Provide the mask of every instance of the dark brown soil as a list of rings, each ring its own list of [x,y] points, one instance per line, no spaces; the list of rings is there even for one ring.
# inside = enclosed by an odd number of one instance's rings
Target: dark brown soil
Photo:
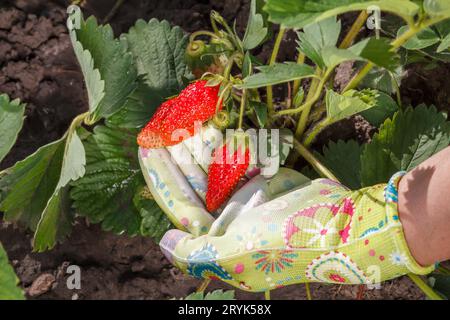
[[[200,281],[181,275],[163,256],[158,247],[151,239],[140,237],[130,238],[103,232],[96,226],[87,226],[83,220],[78,221],[70,238],[52,251],[41,254],[31,253],[31,233],[16,228],[0,220],[0,241],[6,248],[23,286],[31,298],[46,299],[166,299],[174,297],[183,297],[195,290]],[[22,159],[39,147],[61,136],[74,116],[85,110],[87,105],[81,74],[73,53],[65,26],[65,11],[68,1],[21,0],[1,1],[0,8],[0,92],[4,92],[27,103],[25,126],[13,151],[1,164],[0,169],[11,166],[15,161]],[[128,0],[111,21],[114,31],[118,34],[124,32],[139,18],[147,19],[154,17],[167,20],[190,31],[209,27],[209,12],[213,9],[219,11],[229,20],[237,19],[237,27],[240,31],[247,20],[249,0],[168,0],[160,1]],[[446,67],[432,77],[419,71],[411,72],[407,87],[421,88],[421,92],[411,92],[406,89],[404,93],[414,103],[424,101],[438,105],[442,109],[449,104],[449,90],[440,89],[443,85],[449,87],[448,77],[450,69]],[[421,299],[423,294],[406,278],[384,283],[381,290],[368,291],[366,297],[372,299]],[[334,139],[356,137],[362,142],[369,140],[374,128],[367,127],[362,119],[356,118],[342,123],[325,134]],[[355,299],[358,288],[353,286],[344,287],[321,285],[312,285],[314,299]],[[89,1],[85,8],[85,14],[93,14],[101,20],[106,16],[115,1],[109,0]],[[80,290],[67,290],[65,271],[68,265],[79,265],[82,272],[82,286]],[[271,296],[275,299],[306,299],[303,286],[292,286],[274,291]],[[289,33],[286,38],[287,44],[280,54],[280,60],[295,58],[294,33]],[[238,291],[237,297],[243,299],[263,299],[262,295]],[[270,43],[259,52],[260,57],[267,57],[270,53]],[[209,289],[224,288],[222,283],[213,283]]]

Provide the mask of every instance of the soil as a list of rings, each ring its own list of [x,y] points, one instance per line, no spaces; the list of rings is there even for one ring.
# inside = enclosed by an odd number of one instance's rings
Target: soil
[[[149,238],[119,236],[101,231],[97,225],[89,225],[81,218],[76,224],[70,238],[50,252],[39,254],[32,252],[30,233],[0,220],[0,241],[5,247],[29,299],[165,299],[183,297],[194,291],[200,282],[195,279],[182,275],[164,257],[155,243]],[[58,138],[64,133],[73,117],[86,109],[87,99],[80,70],[71,47],[65,25],[67,1],[21,0],[2,0],[0,4],[0,91],[27,103],[25,124],[16,145],[10,154],[0,165],[0,169],[6,168],[35,151],[39,147]],[[124,33],[139,18],[147,20],[151,18],[165,19],[189,32],[209,27],[209,12],[216,9],[228,20],[237,19],[237,30],[242,31],[247,19],[249,0],[168,0],[160,1],[128,0],[120,9],[110,22],[116,34]],[[409,103],[416,104],[422,102],[433,103],[442,110],[448,110],[450,90],[441,90],[449,87],[448,78],[450,67],[444,65],[437,73],[419,69],[409,71],[405,88],[420,88],[420,90],[404,89],[404,94]],[[371,290],[366,293],[367,299],[422,299],[424,295],[405,277],[384,284],[380,290]],[[357,138],[362,142],[367,141],[375,131],[361,118],[356,117],[341,123],[324,133],[317,146],[328,137],[335,139]],[[314,299],[355,299],[358,287],[352,286],[312,285]],[[115,0],[88,1],[84,7],[85,15],[94,14],[101,22],[107,15]],[[307,299],[303,286],[291,286],[273,291],[272,299]],[[81,267],[81,289],[68,290],[66,269],[70,264]],[[280,53],[280,60],[295,59],[295,34],[291,31],[285,38],[286,43]],[[236,294],[239,299],[263,299],[263,295],[243,292],[238,290]],[[353,70],[349,66],[340,71],[340,82],[351,76]],[[258,54],[262,59],[270,54],[271,43],[267,43]],[[230,288],[221,283],[213,283],[208,289]]]

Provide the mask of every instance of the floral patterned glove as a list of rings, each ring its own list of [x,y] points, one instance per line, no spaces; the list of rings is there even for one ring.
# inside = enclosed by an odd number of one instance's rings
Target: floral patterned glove
[[[223,142],[222,132],[211,126],[205,126],[199,134],[175,146],[158,149],[139,149],[139,158],[142,170],[148,186],[154,198],[177,228],[188,232],[194,236],[208,233],[213,234],[223,233],[225,226],[241,213],[251,207],[271,199],[309,180],[293,170],[283,169],[272,179],[266,179],[260,175],[247,184],[235,194],[224,209],[218,220],[214,224],[215,218],[205,208],[205,199],[207,187],[207,174],[213,150]],[[259,173],[259,169],[253,167],[248,169],[243,182]],[[291,176],[290,184],[283,184],[287,176]]]
[[[280,178],[278,184],[295,188],[291,191],[272,200],[265,193],[267,188],[254,189],[254,195],[246,197],[252,205],[236,215],[229,214],[221,228],[214,226],[223,220],[221,216],[206,235],[198,236],[178,230],[171,230],[165,235],[160,244],[163,251],[170,261],[186,273],[198,278],[218,279],[245,290],[259,292],[297,283],[316,282],[343,284],[373,284],[409,273],[426,274],[432,271],[434,266],[421,267],[413,258],[406,243],[397,209],[397,186],[403,172],[393,176],[388,184],[382,184],[352,192],[338,183],[325,179],[319,179],[300,186],[287,173]]]

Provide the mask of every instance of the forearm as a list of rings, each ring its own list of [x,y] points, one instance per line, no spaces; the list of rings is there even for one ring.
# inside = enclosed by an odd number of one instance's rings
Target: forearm
[[[403,226],[406,239],[412,254],[419,263],[423,265],[430,265],[436,262],[442,261],[450,259],[450,146],[429,159],[407,174],[401,181],[399,187],[399,215]]]

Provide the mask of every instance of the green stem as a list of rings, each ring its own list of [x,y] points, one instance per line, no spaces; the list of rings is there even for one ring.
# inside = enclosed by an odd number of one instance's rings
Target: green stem
[[[196,292],[198,293],[202,293],[206,290],[209,285],[211,281],[210,279],[205,279],[200,285],[197,289]]]
[[[342,93],[344,93],[357,87],[359,84],[367,75],[372,69],[374,66],[375,65],[371,62],[368,62],[355,76],[346,86],[343,90]]]
[[[305,282],[305,287],[307,299],[307,300],[311,301],[312,299],[313,301],[310,287],[310,284],[307,282]]]
[[[334,122],[329,118],[328,117],[321,121],[320,121],[308,135],[305,139],[303,143],[304,143],[305,147],[309,148],[316,138],[324,128],[328,126]]]
[[[286,30],[284,27],[280,27],[280,29],[275,42],[271,57],[269,61],[269,65],[272,65],[276,63],[276,60],[278,55],[282,40],[284,36]],[[272,86],[267,86],[267,102],[268,110],[270,115],[274,113],[273,98],[273,90]]]
[[[294,80],[293,85],[293,95],[291,96],[295,97],[297,94],[300,88],[301,84],[301,79],[296,79],[298,80]],[[305,60],[306,57],[304,53],[299,53],[297,60],[297,64],[304,64]]]
[[[268,290],[264,292],[265,300],[271,300],[270,291],[271,290]]]
[[[245,110],[246,101],[247,97],[246,98],[247,93],[246,89],[243,89],[242,94],[240,106],[239,120],[238,125],[238,129],[242,129],[243,123],[243,121]]]
[[[296,139],[294,139],[294,148],[312,167],[323,177],[339,182],[339,181],[330,170],[325,167],[309,150]]]
[[[431,19],[422,23],[418,26],[410,25],[410,29],[393,41],[391,43],[391,47],[392,45],[391,51],[395,52],[404,44],[411,38],[424,29],[430,26],[443,20],[443,18],[442,17],[435,19]],[[343,93],[350,90],[356,88],[359,84],[372,69],[376,65],[371,62],[368,62],[355,76],[345,88],[344,87]]]
[[[412,274],[408,274],[408,276],[430,300],[443,300],[443,298],[435,292],[434,291],[424,280],[417,275],[410,273]]]
[[[351,28],[340,45],[339,48],[341,49],[345,49],[351,46],[353,42],[359,33],[361,29],[366,22],[368,17],[368,14],[366,10],[363,10],[353,24]]]
[[[223,75],[224,79],[229,80],[230,75],[234,64],[235,63],[235,59],[242,55],[242,54],[238,52],[234,52],[229,59],[227,64],[224,70]]]
[[[438,271],[446,275],[450,275],[450,270],[449,270],[446,268],[442,266],[439,266],[437,269]]]
[[[109,22],[117,13],[119,9],[125,1],[126,0],[117,0],[113,7],[106,17],[104,18],[103,23],[105,24]]]

